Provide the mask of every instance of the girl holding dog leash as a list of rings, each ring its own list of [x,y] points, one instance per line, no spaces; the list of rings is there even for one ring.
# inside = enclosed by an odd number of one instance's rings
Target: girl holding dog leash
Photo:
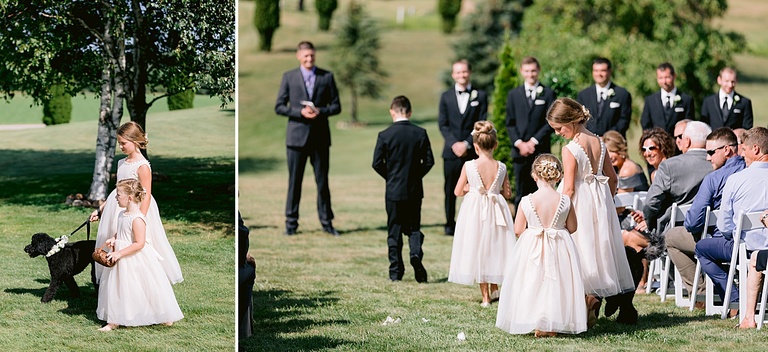
[[[139,205],[140,209],[146,220],[147,240],[158,253],[162,259],[160,263],[172,285],[183,281],[181,270],[174,252],[167,239],[165,231],[161,221],[157,204],[152,196],[152,174],[149,162],[141,153],[141,149],[146,149],[148,142],[146,135],[140,125],[132,121],[119,126],[117,133],[117,139],[120,149],[127,157],[118,161],[117,178],[118,182],[125,179],[134,179],[139,181],[146,193]],[[113,190],[101,207],[92,213],[90,219],[92,221],[100,220],[96,242],[96,248],[101,247],[107,239],[114,236],[118,230],[118,215],[123,209],[116,200],[116,190]],[[95,264],[96,284],[100,282],[105,267],[99,264]]]
[[[100,331],[111,331],[121,325],[130,326],[141,326],[159,324],[170,326],[176,321],[182,319],[183,315],[176,300],[172,287],[160,263],[162,259],[151,243],[147,241],[147,233],[148,223],[140,207],[141,202],[147,194],[139,181],[134,179],[126,179],[118,182],[116,189],[116,200],[119,206],[126,209],[118,214],[118,229],[116,235],[105,242],[112,250],[106,257],[115,263],[114,267],[104,268],[98,298],[97,317],[108,322]]]

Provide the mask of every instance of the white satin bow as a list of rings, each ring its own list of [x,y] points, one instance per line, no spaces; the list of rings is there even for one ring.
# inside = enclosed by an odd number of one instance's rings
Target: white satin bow
[[[559,231],[556,229],[547,228],[536,234],[536,237],[541,237],[540,241],[537,239],[531,255],[531,258],[537,266],[542,266],[543,263],[544,274],[545,278],[556,280],[558,279],[554,272],[555,271],[554,250],[554,243],[560,235]]]
[[[507,225],[501,205],[498,200],[498,198],[493,194],[488,194],[487,190],[482,187],[478,187],[477,190],[480,195],[483,196],[482,202],[483,206],[483,220],[487,219],[488,210],[487,207],[489,206],[493,207],[493,209],[495,220],[497,226],[502,226],[506,227]]]
[[[606,184],[607,183],[609,179],[607,176],[601,175],[588,174],[584,176],[584,182],[585,182],[589,184],[593,183],[595,181],[602,184]]]

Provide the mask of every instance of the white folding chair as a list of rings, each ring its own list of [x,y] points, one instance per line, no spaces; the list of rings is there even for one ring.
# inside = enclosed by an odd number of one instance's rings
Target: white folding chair
[[[734,244],[730,264],[728,277],[724,295],[721,315],[721,319],[726,319],[729,309],[738,308],[740,313],[739,321],[741,321],[746,313],[746,299],[748,262],[746,258],[746,246],[741,240],[741,232],[765,227],[759,220],[763,213],[762,211],[745,213],[744,211],[740,211],[737,219],[735,231],[733,233],[733,238]],[[731,290],[734,282],[735,272],[738,268],[739,272],[739,301],[738,306],[730,303]]]
[[[661,302],[665,302],[668,295],[668,291],[669,277],[673,264],[670,257],[666,254],[666,250],[664,256],[663,254],[664,265],[661,269],[660,284],[660,292]],[[669,227],[682,226],[687,212],[690,209],[691,205],[678,205],[677,203],[673,203],[670,218]],[[677,295],[678,287],[675,287],[673,295],[675,296],[677,304]],[[663,231],[663,229],[657,227],[657,231]],[[680,291],[680,297],[682,300],[682,291]],[[676,273],[679,277],[679,273]],[[686,304],[682,306],[688,305]]]
[[[676,305],[679,307],[688,307],[691,312],[694,308],[697,297],[696,296],[695,288],[697,288],[699,271],[700,269],[700,265],[697,258],[697,265],[694,277],[694,282],[692,287],[695,292],[686,292],[688,291],[683,282],[682,277],[676,267],[675,270],[675,279],[674,288]],[[710,223],[716,223],[717,219],[717,215],[712,215],[713,212],[709,206],[705,210],[705,216],[701,238],[709,236],[707,230]],[[685,212],[687,215],[687,210]],[[719,210],[717,212],[719,215]],[[688,206],[689,210],[690,206]]]
[[[647,192],[644,191],[640,192],[633,192],[617,193],[614,198],[615,207],[628,207],[634,209],[640,209],[643,205]]]
[[[760,303],[758,307],[759,311],[758,318],[756,322],[757,326],[757,330],[761,329],[765,321],[765,309],[767,301],[768,293],[768,278],[764,275],[768,274],[768,270],[763,271],[763,282],[761,294],[761,299]],[[757,255],[754,252],[753,255]]]
[[[721,314],[720,306],[716,305],[714,301],[715,297],[714,292],[714,287],[712,281],[704,274],[704,280],[706,280],[706,292],[704,297],[699,297],[698,295],[694,298],[692,294],[690,295],[689,304],[689,310],[693,312],[696,302],[703,298],[706,304],[706,315]],[[711,236],[707,230],[710,224],[716,224],[718,219],[720,216],[720,210],[713,210],[709,207],[707,207],[707,215],[705,216],[704,231],[702,234],[701,239],[710,238]],[[697,290],[699,281],[702,275],[701,264],[698,258],[696,258],[696,266],[692,286],[692,290]]]

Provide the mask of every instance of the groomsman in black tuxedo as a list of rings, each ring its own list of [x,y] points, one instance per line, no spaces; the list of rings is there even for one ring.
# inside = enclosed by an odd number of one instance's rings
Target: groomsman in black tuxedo
[[[535,57],[526,57],[521,62],[520,71],[524,79],[524,84],[509,91],[506,103],[506,126],[510,140],[513,144],[511,155],[514,164],[515,192],[514,204],[516,209],[522,197],[537,190],[537,186],[531,175],[531,170],[534,159],[540,154],[550,152],[550,137],[553,131],[546,119],[547,111],[556,98],[552,89],[543,86],[539,81],[540,65]]]
[[[674,67],[669,63],[666,62],[659,65],[656,70],[656,78],[661,90],[646,97],[641,117],[641,125],[643,130],[659,127],[665,130],[669,133],[674,136],[675,123],[685,119],[693,120],[695,116],[693,99],[688,95],[678,90],[675,86],[675,80],[676,76]]]
[[[393,124],[378,135],[372,166],[376,172],[386,180],[386,202],[388,233],[389,273],[391,281],[400,281],[406,271],[402,258],[403,234],[409,237],[410,263],[413,267],[416,281],[420,283],[427,281],[427,273],[422,264],[424,235],[420,230],[420,219],[423,190],[422,178],[427,174],[434,164],[430,143],[426,130],[410,123],[411,109],[410,101],[404,95],[393,98],[390,109]]]
[[[324,232],[336,236],[340,235],[331,223],[334,217],[332,209],[328,178],[329,162],[329,152],[331,141],[328,117],[341,113],[341,107],[338,93],[333,74],[315,66],[315,49],[312,43],[305,41],[298,44],[296,55],[301,67],[284,73],[275,104],[275,113],[288,117],[286,136],[287,160],[289,175],[289,183],[286,206],[286,235],[293,235],[297,233],[302,183],[306,164],[308,157],[313,167],[318,192],[317,199],[318,214]]]
[[[625,89],[611,82],[612,66],[611,61],[605,58],[599,57],[593,60],[592,67],[592,73],[595,83],[595,87],[589,87],[579,92],[577,96],[577,101],[588,109],[592,117],[586,124],[586,128],[597,135],[602,136],[606,131],[611,130],[617,131],[626,137],[626,131],[628,130],[631,118],[631,107],[632,99],[630,93]]]
[[[733,68],[725,67],[720,72],[717,78],[717,82],[720,88],[718,93],[706,97],[703,101],[701,111],[701,121],[710,125],[712,129],[723,127],[729,127],[732,129],[742,128],[748,130],[753,127],[753,116],[751,100],[748,98],[735,92],[735,88],[737,81],[737,73]]]
[[[455,185],[458,181],[464,162],[477,158],[473,145],[471,133],[475,122],[487,119],[487,95],[483,90],[475,89],[471,86],[470,80],[471,70],[470,64],[465,60],[458,60],[452,66],[452,71],[451,75],[455,82],[454,87],[446,91],[441,95],[438,120],[440,130],[445,142],[442,154],[444,161],[444,172],[445,182],[444,186],[446,222],[444,230],[446,235],[453,236],[455,228],[456,198],[454,192]]]

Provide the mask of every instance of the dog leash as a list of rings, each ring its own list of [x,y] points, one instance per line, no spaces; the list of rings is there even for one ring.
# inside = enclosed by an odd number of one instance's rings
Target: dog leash
[[[82,228],[85,226],[86,226],[87,232],[87,240],[91,239],[90,238],[90,234],[91,230],[90,225],[90,218],[87,219],[87,220],[72,232],[71,233],[69,236],[72,236]]]

